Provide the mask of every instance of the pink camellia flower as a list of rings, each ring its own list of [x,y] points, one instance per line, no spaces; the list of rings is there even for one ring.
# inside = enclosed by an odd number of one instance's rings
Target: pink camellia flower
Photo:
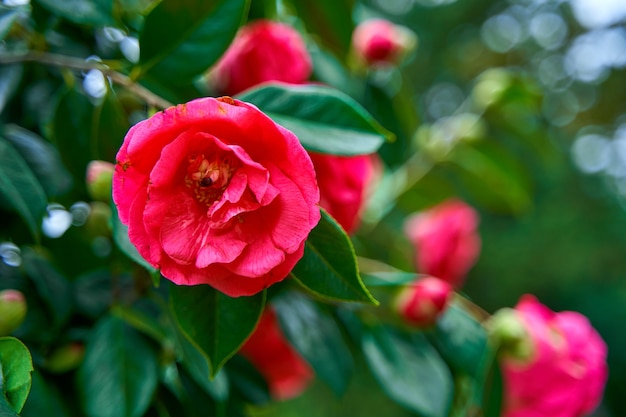
[[[448,282],[456,288],[461,287],[466,274],[476,261],[480,251],[481,241],[477,231],[479,219],[478,215],[474,209],[460,200],[453,199],[444,202],[424,212],[419,213],[409,218],[405,226],[405,232],[417,249],[416,263],[418,271],[430,275],[440,278]]]
[[[601,400],[608,373],[606,362],[607,350],[606,344],[584,316],[578,313],[570,311],[555,313],[542,304],[532,295],[525,295],[520,300],[515,309],[527,332],[532,345],[530,357],[521,360],[510,357],[504,357],[502,365],[505,392],[504,417],[579,417],[586,416],[594,410]]]
[[[365,201],[366,192],[374,175],[375,155],[369,155],[348,157],[314,153],[310,152],[309,154],[314,165],[320,190],[320,205],[334,217],[347,233],[353,233],[360,224],[360,213]]]
[[[312,71],[312,62],[303,39],[297,31],[287,24],[266,20],[259,20],[241,28],[230,47],[210,73],[210,81],[214,88],[222,94],[233,95],[258,84],[269,81],[281,81],[286,83],[297,84],[305,82],[309,77]]]
[[[257,328],[241,349],[240,353],[251,362],[263,376],[268,384],[271,396],[278,400],[285,400],[297,396],[303,392],[314,377],[314,373],[310,367],[284,337],[280,328],[276,314],[272,309],[268,308],[264,312]]]
[[[396,300],[395,304],[396,310],[402,319],[412,326],[419,327],[427,327],[433,325],[438,317],[446,310],[453,294],[453,290],[450,284],[438,278],[428,276],[418,280],[402,289]]]
[[[199,99],[160,112],[130,129],[118,154],[113,184],[113,198],[118,208],[120,220],[129,227],[129,237],[140,253],[151,265],[160,269],[163,276],[180,285],[208,284],[230,296],[252,295],[285,278],[303,254],[305,241],[310,231],[319,221],[319,193],[311,160],[295,135],[274,122],[254,106],[228,97]]]
[[[359,59],[369,65],[378,64],[397,64],[405,54],[416,46],[417,42],[416,36],[412,31],[405,27],[393,23],[384,19],[370,19],[359,24],[355,29],[352,36],[352,45],[356,55]]]

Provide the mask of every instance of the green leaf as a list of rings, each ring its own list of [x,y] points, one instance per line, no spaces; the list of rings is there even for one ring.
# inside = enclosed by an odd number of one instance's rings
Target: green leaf
[[[234,355],[249,337],[257,325],[265,304],[265,291],[254,296],[233,298],[222,293],[207,285],[185,286],[175,286],[170,287],[170,302],[175,319],[183,333],[195,347],[205,355],[209,362],[211,370],[211,376],[215,376],[227,360]]]
[[[140,255],[135,246],[130,242],[128,234],[128,227],[121,223],[118,216],[116,206],[112,203],[112,222],[113,240],[119,249],[132,260],[143,267],[150,272],[154,279],[156,280],[155,276],[159,272]],[[154,281],[156,286],[158,281]]]
[[[0,41],[5,39],[5,38],[11,29],[15,21],[19,18],[26,18],[30,12],[30,6],[18,6],[8,7],[0,4]]]
[[[226,50],[246,16],[250,0],[163,0],[147,17],[139,39],[141,50],[139,71],[143,74],[147,72],[152,76],[171,85],[179,85],[188,84],[196,76],[207,70]]]
[[[78,374],[84,412],[90,417],[138,417],[143,415],[150,404],[158,383],[158,357],[152,346],[138,333],[118,318],[107,316],[98,322],[86,346],[85,357]]]
[[[447,417],[453,399],[453,381],[450,372],[445,363],[422,334],[417,333],[408,338],[402,338],[383,326],[380,325],[364,330],[362,337],[362,349],[370,369],[387,395],[398,403],[416,412],[423,417]]]
[[[236,98],[254,104],[274,120],[294,133],[306,149],[317,152],[341,155],[356,155],[373,153],[387,140],[392,140],[394,135],[385,129],[359,104],[349,96],[332,88],[316,85],[291,85],[270,83],[239,94]]]
[[[30,248],[24,248],[22,254],[23,260],[23,264],[26,274],[32,281],[35,285],[37,292],[48,308],[48,312],[53,320],[55,330],[60,328],[68,319],[73,309],[73,296],[71,283],[51,265],[49,261]]]
[[[7,401],[3,396],[0,396],[0,417],[20,417],[11,407]]]
[[[40,235],[39,226],[46,209],[47,201],[46,196],[40,184],[26,163],[19,154],[4,138],[0,137],[0,203],[3,203],[14,209],[23,219],[26,223],[34,237],[38,239]]]
[[[28,396],[30,390],[32,379],[31,375],[33,368],[31,356],[29,351],[25,345],[17,339],[12,337],[2,337],[0,340],[0,403],[5,402],[13,410],[17,413],[21,411]],[[0,404],[0,413],[4,414],[3,406]]]
[[[414,273],[399,271],[395,272],[379,272],[362,274],[365,285],[369,287],[381,287],[392,286],[390,287],[402,286],[414,281],[420,276]]]
[[[353,369],[353,362],[351,353],[344,340],[340,328],[332,317],[318,308],[314,302],[300,294],[293,292],[289,292],[272,301],[272,305],[277,312],[282,328],[290,342],[313,368],[317,376],[329,385],[334,392],[339,396],[343,395],[348,385]]]
[[[19,64],[13,64],[11,65],[4,65],[0,66],[0,114],[4,110],[6,105],[18,88],[19,87],[23,72],[23,65]]]
[[[359,273],[353,246],[349,238],[338,223],[322,209],[322,216],[320,222],[311,232],[305,244],[304,255],[291,272],[291,276],[305,288],[318,296],[336,301],[351,301],[378,304],[363,283]]]
[[[48,195],[51,196],[62,194],[69,190],[73,179],[63,165],[59,153],[53,146],[38,135],[28,130],[13,124],[7,124],[3,130],[3,137],[17,150],[27,163],[34,173]]]
[[[103,26],[115,23],[112,16],[113,10],[113,0],[65,0],[61,1],[55,0],[37,0],[37,2],[54,14],[67,19],[72,22],[79,24],[83,24],[97,26]]]

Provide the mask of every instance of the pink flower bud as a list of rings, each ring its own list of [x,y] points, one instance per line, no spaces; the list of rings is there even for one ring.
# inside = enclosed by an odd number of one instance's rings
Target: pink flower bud
[[[287,341],[281,331],[276,314],[272,309],[268,307],[263,314],[258,327],[239,352],[251,362],[264,377],[269,387],[272,397],[278,400],[284,400],[298,396],[304,391],[314,376],[313,371],[294,348]]]
[[[320,193],[320,205],[344,228],[347,233],[352,233],[357,229],[360,223],[360,214],[365,202],[368,189],[375,176],[376,155],[368,155],[349,157],[313,153],[309,153],[315,169]]]
[[[415,48],[417,41],[417,37],[412,31],[407,28],[383,19],[371,19],[363,22],[357,26],[353,33],[352,40],[353,48],[357,57],[368,65],[381,64],[386,65],[390,64],[394,65],[399,63],[406,53]]]
[[[553,416],[564,417],[579,417],[586,416],[594,410],[601,400],[608,373],[606,361],[607,353],[607,346],[600,336],[591,325],[587,318],[578,313],[569,311],[555,313],[540,303],[531,295],[524,295],[514,309],[527,331],[532,345],[532,354],[524,360],[504,356],[502,362],[505,393],[503,417]]]
[[[265,20],[259,20],[241,28],[230,47],[211,71],[209,77],[211,85],[220,94],[234,95],[246,89],[267,81],[278,81],[287,83],[298,84],[305,82],[309,77],[312,71],[312,62],[304,41],[298,32],[287,24]]]
[[[476,261],[480,251],[481,242],[477,229],[479,219],[476,211],[471,207],[462,201],[453,199],[444,202],[426,211],[410,217],[405,224],[405,232],[417,250],[416,261],[418,272],[438,277],[448,282],[456,288],[461,288],[466,274]]]
[[[0,336],[4,336],[10,334],[20,326],[26,317],[27,309],[26,301],[22,293],[19,291],[11,289],[0,291]]]
[[[416,327],[427,327],[433,325],[437,319],[446,309],[453,293],[452,287],[446,282],[440,279],[430,276],[418,280],[403,289],[400,293],[396,300],[396,309],[401,317],[408,323]]]
[[[87,165],[86,180],[87,189],[91,197],[95,200],[105,202],[111,202],[112,182],[112,178],[115,167],[112,163],[104,161],[94,160]]]
[[[46,360],[45,366],[48,371],[54,373],[64,373],[72,370],[78,367],[81,363],[83,359],[85,351],[85,347],[83,343],[77,342],[72,342],[55,349]]]

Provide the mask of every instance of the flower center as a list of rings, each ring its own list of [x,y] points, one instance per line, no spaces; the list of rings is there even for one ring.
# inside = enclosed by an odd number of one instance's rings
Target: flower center
[[[219,199],[228,185],[233,174],[237,167],[228,155],[217,156],[210,159],[205,158],[204,154],[193,154],[188,157],[189,165],[187,169],[187,174],[185,178],[185,183],[186,187],[191,189],[196,199],[200,202],[209,205]]]

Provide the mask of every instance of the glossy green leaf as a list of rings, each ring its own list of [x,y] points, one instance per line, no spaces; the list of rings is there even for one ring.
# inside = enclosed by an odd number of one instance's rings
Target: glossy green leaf
[[[38,135],[28,130],[12,124],[7,124],[4,128],[2,133],[4,138],[17,150],[27,163],[49,196],[62,194],[69,190],[72,183],[72,179],[70,175],[63,165],[59,153],[53,146]]]
[[[132,260],[146,269],[153,275],[158,274],[158,271],[141,256],[134,245],[130,242],[128,234],[128,227],[122,223],[119,219],[115,205],[112,204],[112,208],[113,214],[112,219],[113,241],[122,252]]]
[[[193,78],[207,70],[225,51],[245,18],[249,5],[249,0],[164,0],[152,10],[147,17],[139,39],[141,48],[140,66],[139,70],[171,85],[189,84]]]
[[[96,26],[103,26],[109,24],[115,24],[112,16],[113,10],[113,0],[65,0],[61,1],[55,0],[35,0],[51,12],[72,22],[80,24],[84,24]]]
[[[374,153],[388,139],[393,139],[393,134],[383,128],[363,107],[350,97],[338,90],[324,86],[310,85],[266,84],[239,94],[236,98],[254,104],[274,120],[294,133],[306,149],[317,152],[341,155],[356,155]]]
[[[73,308],[73,299],[71,283],[45,258],[30,248],[25,248],[22,253],[24,269],[27,275],[35,285],[36,290],[40,297],[44,302],[53,321],[55,329],[59,328],[68,320]]]
[[[335,320],[327,313],[318,308],[316,304],[306,297],[295,292],[289,292],[272,301],[272,305],[277,312],[282,328],[290,342],[313,368],[318,377],[330,386],[339,397],[345,392],[353,370],[353,362],[351,353],[345,342],[341,331]]]
[[[28,396],[31,387],[33,366],[31,356],[29,351],[24,344],[17,339],[12,337],[2,337],[0,340],[0,403],[4,402],[10,406],[12,410],[18,413],[22,410]],[[3,413],[2,408],[0,404],[0,413]]]
[[[222,293],[207,285],[183,286],[174,286],[170,287],[170,303],[175,318],[182,331],[192,344],[204,354],[208,360],[212,376],[216,375],[227,360],[234,355],[248,338],[257,325],[265,304],[265,291],[254,296],[233,298]]]
[[[363,283],[359,274],[353,247],[349,238],[337,222],[322,209],[322,217],[319,223],[311,232],[306,242],[303,256],[291,272],[291,276],[309,291],[321,297],[336,301],[351,301],[378,304]]]
[[[0,205],[8,206],[17,212],[25,222],[34,236],[38,238],[40,234],[39,225],[46,209],[47,201],[45,193],[31,170],[19,154],[4,138],[0,137]]]
[[[452,401],[454,388],[451,374],[445,363],[423,335],[418,333],[408,337],[401,337],[385,327],[378,325],[364,331],[362,337],[362,349],[370,369],[387,395],[398,403],[416,412],[422,417],[447,417]]]
[[[158,356],[153,347],[139,334],[120,319],[108,316],[98,322],[87,344],[84,360],[79,371],[79,385],[85,412],[88,417],[138,417],[143,415],[150,404],[158,383]]]

